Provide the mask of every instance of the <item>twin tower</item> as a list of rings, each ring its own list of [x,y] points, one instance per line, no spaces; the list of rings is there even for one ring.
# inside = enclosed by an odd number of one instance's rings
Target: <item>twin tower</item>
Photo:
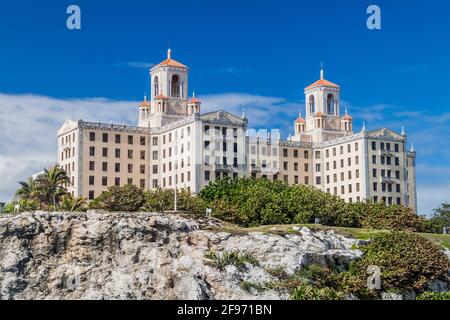
[[[139,120],[139,127],[157,128],[194,114],[201,114],[201,101],[195,98],[195,92],[190,99],[188,88],[188,79],[189,67],[171,58],[171,48],[167,53],[167,59],[150,69],[151,85],[151,96],[149,101],[146,96],[140,105]],[[321,69],[319,80],[305,88],[306,120],[300,116],[295,122],[295,135],[290,139],[294,141],[315,142],[321,142],[338,138],[344,135],[352,134],[353,130],[352,123],[352,117],[345,112],[344,116],[340,117],[340,86],[324,79],[324,73]]]

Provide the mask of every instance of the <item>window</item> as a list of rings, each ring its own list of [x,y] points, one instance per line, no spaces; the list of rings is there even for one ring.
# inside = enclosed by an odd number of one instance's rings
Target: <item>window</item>
[[[305,163],[304,166],[304,171],[307,172],[309,171],[309,164]]]
[[[104,148],[103,147],[102,152],[103,157],[108,157],[108,148]]]
[[[392,157],[386,157],[387,163],[387,165],[391,165],[392,163],[391,159],[392,161]]]
[[[288,162],[284,162],[283,164],[283,168],[286,172],[288,169]]]
[[[108,141],[108,137],[109,139],[108,133],[103,133],[102,136],[102,141],[105,143],[109,142]]]
[[[234,153],[238,153],[238,144],[236,143],[234,143],[234,148],[233,146]]]
[[[396,174],[396,179],[399,180],[400,178],[400,171],[397,170],[395,174]]]
[[[373,191],[378,191],[378,184],[379,183],[375,182],[373,184]]]
[[[115,149],[115,156],[116,158],[120,158],[121,156],[121,150],[119,149]]]
[[[343,155],[344,153],[344,147],[342,146],[340,146],[340,155]]]
[[[133,150],[128,150],[128,159],[133,159]]]
[[[319,176],[317,177],[316,178],[316,185],[320,185],[321,183],[321,177]]]
[[[95,177],[93,176],[89,176],[89,185],[93,186],[95,183]]]
[[[377,159],[376,155],[373,155],[372,158],[372,162],[373,164],[377,164]]]
[[[394,146],[395,152],[399,152],[399,144],[395,144]]]
[[[401,192],[401,185],[400,184],[396,184],[396,192],[399,193]]]
[[[95,156],[95,147],[91,147],[90,146],[89,151],[90,156]]]
[[[120,144],[121,142],[121,135],[120,134],[116,134],[115,137],[115,143]]]
[[[116,177],[115,180],[115,186],[120,186],[120,178]]]
[[[153,165],[152,170],[153,174],[158,174],[158,165]]]
[[[133,179],[132,178],[128,178],[127,180],[127,184],[129,185],[133,185]]]
[[[94,171],[95,169],[95,162],[94,161],[90,161],[89,164],[89,169],[90,171]]]
[[[315,154],[315,159],[318,160],[321,158],[320,151],[316,151]]]
[[[359,151],[359,144],[357,141],[355,144],[355,151]]]
[[[288,149],[283,149],[283,157],[288,157]]]
[[[145,165],[140,165],[140,172],[141,174],[145,174]]]
[[[298,171],[299,170],[298,163],[294,163],[294,171]]]
[[[154,160],[158,160],[158,151],[153,151],[152,155],[152,159]],[[144,160],[145,158],[145,152],[144,154]]]
[[[158,144],[158,137],[153,137],[152,141],[152,145],[155,146],[159,145]]]
[[[385,156],[381,156],[381,164],[384,165],[385,165],[386,161],[385,160]]]
[[[316,172],[320,172],[321,170],[321,165],[320,164],[316,164]]]
[[[145,146],[146,144],[146,137],[145,136],[141,136],[140,139],[140,144],[141,146]]]
[[[90,190],[92,191],[89,191],[89,200],[94,200],[95,196],[95,195],[94,191]]]
[[[399,166],[400,165],[400,161],[399,157],[395,157],[395,166]]]
[[[352,190],[352,185],[350,185],[352,184],[348,185],[348,192],[350,193],[354,192]]]
[[[129,135],[128,138],[128,144],[132,145],[133,143],[133,136]]]
[[[90,138],[88,139],[92,142],[94,142],[96,137],[95,136],[95,132],[90,132],[89,136]]]
[[[133,173],[133,164],[128,164],[128,173]]]
[[[140,160],[145,160],[145,152],[146,151],[142,150],[140,152]]]
[[[107,186],[108,184],[108,178],[106,177],[102,177],[102,186]]]
[[[299,153],[298,150],[295,149],[293,152],[294,158],[298,158],[299,157]]]
[[[305,185],[309,185],[309,177],[305,177],[304,182],[305,180]]]
[[[377,145],[375,141],[373,141],[372,144],[372,150],[375,151],[376,151],[377,147]]]
[[[347,152],[350,153],[351,153],[351,146],[349,143],[347,146]]]
[[[305,150],[304,153],[304,158],[307,159],[309,158],[309,154],[307,150]]]
[[[356,185],[356,192],[360,192],[360,185],[358,182]]]
[[[103,172],[107,172],[108,167],[108,163],[107,162],[103,162],[102,165],[102,170]]]
[[[356,156],[355,159],[355,165],[359,165],[359,156]]]
[[[141,189],[145,189],[145,179],[140,179],[140,187]]]
[[[115,172],[118,173],[120,172],[120,163],[115,163]]]
[[[205,181],[210,181],[210,171],[205,171]]]
[[[330,154],[329,153],[329,149],[327,149],[326,152],[326,158],[329,158]]]
[[[377,169],[373,169],[373,177],[376,178],[377,178]]]

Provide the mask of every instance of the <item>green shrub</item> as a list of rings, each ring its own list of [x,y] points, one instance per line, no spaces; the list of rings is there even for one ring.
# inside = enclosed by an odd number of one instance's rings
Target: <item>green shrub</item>
[[[366,202],[349,204],[339,197],[328,194],[310,186],[298,185],[290,186],[284,182],[250,178],[236,179],[225,178],[211,183],[199,193],[199,197],[203,200],[206,206],[212,208],[214,216],[223,220],[245,227],[254,227],[262,225],[281,224],[309,224],[314,223],[316,218],[320,219],[322,225],[359,228],[363,227],[373,229],[385,229],[397,231],[416,231],[425,232],[430,231],[430,223],[422,217],[415,214],[411,209],[397,205],[390,206]]]
[[[227,251],[221,254],[218,254],[211,251],[205,254],[205,258],[209,259],[211,265],[222,271],[225,270],[225,266],[231,265],[235,266],[238,270],[245,270],[247,263],[254,266],[259,266],[259,262],[255,257],[248,253],[243,253],[236,251]]]
[[[446,292],[425,292],[417,296],[416,300],[450,300],[450,292],[448,291]]]
[[[449,262],[446,256],[437,245],[418,235],[409,233],[399,232],[377,235],[370,244],[360,249],[364,252],[364,256],[359,260],[352,263],[350,271],[354,275],[359,278],[359,284],[367,280],[367,270],[369,266],[378,266],[381,270],[382,289],[386,291],[391,289],[412,290],[420,290],[428,283],[433,280],[440,279],[446,280],[447,272],[449,268]]]
[[[145,199],[144,191],[133,185],[127,185],[122,187],[116,186],[110,187],[107,191],[102,193],[99,197],[95,199],[89,204],[89,208],[93,209],[97,209],[104,210],[112,212],[134,212],[139,211],[144,203]]]
[[[306,284],[302,284],[294,290],[291,296],[291,300],[340,300],[344,299],[344,294],[332,288],[324,287],[326,288],[318,288],[311,285]]]

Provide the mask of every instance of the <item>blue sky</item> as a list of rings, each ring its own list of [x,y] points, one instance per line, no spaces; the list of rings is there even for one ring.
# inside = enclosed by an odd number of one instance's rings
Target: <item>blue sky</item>
[[[348,106],[358,131],[364,119],[370,129],[386,126],[398,131],[404,125],[418,152],[419,205],[422,213],[427,213],[444,201],[450,201],[450,59],[450,2],[441,0],[377,1],[352,0],[344,1],[242,1],[102,1],[20,1],[2,0],[0,8],[0,133],[13,143],[0,139],[0,201],[9,200],[17,180],[23,178],[56,159],[55,130],[63,119],[71,115],[96,120],[134,123],[137,116],[135,104],[149,88],[147,67],[164,59],[169,39],[173,50],[173,57],[190,67],[190,85],[205,102],[205,109],[222,108],[238,113],[244,104],[254,127],[280,127],[285,136],[290,133],[291,123],[304,103],[303,88],[318,79],[320,60],[324,61],[326,78],[341,85],[343,105]],[[82,13],[82,31],[69,31],[66,27],[66,8],[71,4],[80,5]],[[382,11],[382,31],[371,31],[366,28],[366,9],[371,4],[378,4]],[[12,172],[8,165],[13,163],[20,168]],[[16,164],[17,156],[21,158],[21,165]],[[27,146],[27,152],[17,146]]]

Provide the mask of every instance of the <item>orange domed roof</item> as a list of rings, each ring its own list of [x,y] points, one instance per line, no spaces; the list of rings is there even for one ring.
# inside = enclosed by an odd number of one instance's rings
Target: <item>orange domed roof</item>
[[[143,108],[146,107],[150,107],[151,105],[151,103],[149,101],[145,100],[139,104],[139,107]]]
[[[199,104],[202,102],[194,97],[188,102],[193,103]]]
[[[294,122],[297,123],[305,123],[305,119],[301,117],[300,117]]]
[[[180,68],[187,69],[187,66],[171,58],[171,49],[168,49],[167,59],[166,59],[154,67],[156,68],[162,66],[170,66]]]
[[[166,95],[160,94],[154,98],[156,99],[154,100],[165,100],[169,98],[165,96]]]
[[[304,89],[307,90],[316,87],[327,87],[340,88],[338,85],[333,83],[329,81],[324,79],[321,79],[319,80]]]
[[[352,120],[353,119],[350,115],[346,114],[347,115],[344,115],[342,119],[345,120]]]

